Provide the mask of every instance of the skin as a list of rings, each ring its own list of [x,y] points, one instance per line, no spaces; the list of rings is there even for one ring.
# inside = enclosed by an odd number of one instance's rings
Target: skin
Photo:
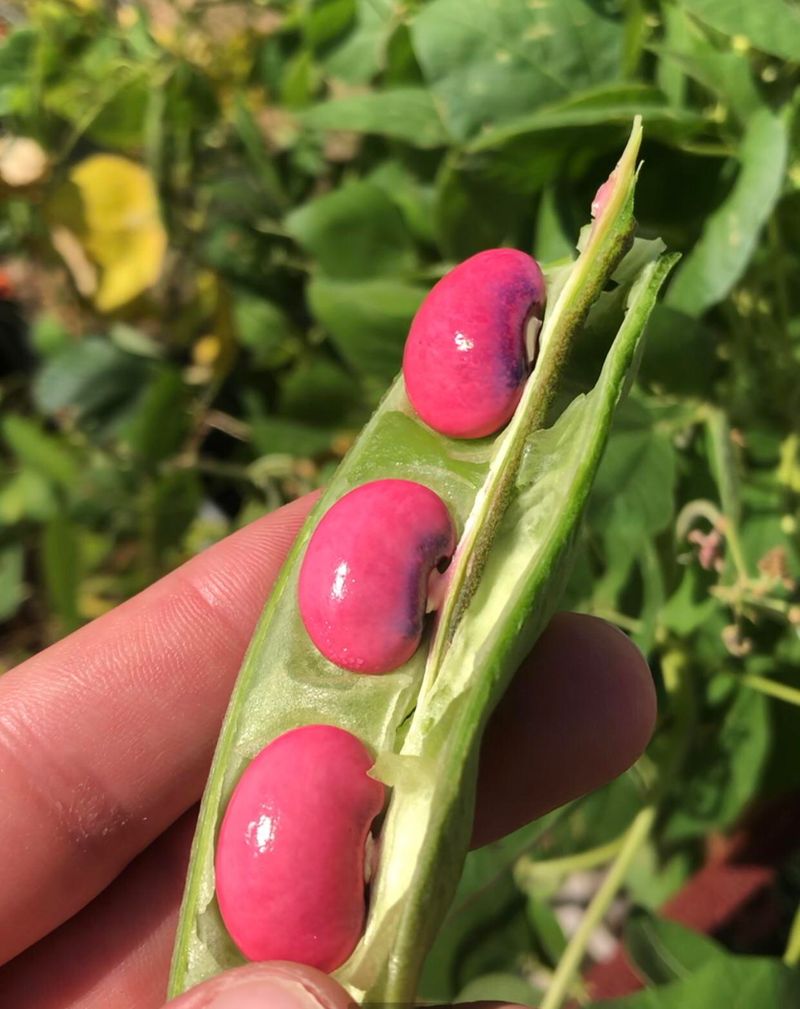
[[[433,287],[414,318],[404,350],[403,371],[408,398],[424,422],[434,429],[453,438],[479,438],[495,433],[509,421],[520,398],[532,364],[525,344],[528,319],[542,317],[545,298],[545,282],[538,264],[531,257],[515,249],[492,249],[476,254],[453,269]]]
[[[215,869],[217,898],[227,929],[241,951],[252,961],[283,960],[301,962],[331,973],[349,957],[361,936],[365,914],[365,846],[372,822],[385,805],[385,787],[368,775],[374,759],[357,736],[329,724],[307,725],[284,733],[257,753],[238,782],[226,810],[217,843]]]
[[[258,521],[216,545],[120,607],[0,677],[0,851],[0,963],[0,992],[14,1009],[157,1009],[162,1005],[197,802],[204,782],[227,699],[257,617],[288,549],[312,502],[308,497]],[[617,776],[639,756],[651,735],[656,710],[651,676],[638,650],[612,626],[590,617],[562,613],[546,629],[493,718],[482,749],[474,843],[484,843]],[[255,966],[215,980],[178,1000],[172,1009],[204,1009],[233,985],[240,1001],[226,1009],[250,1009],[255,1003],[275,1009],[323,1004],[330,1009],[344,1009],[348,999],[334,983],[308,968]],[[325,994],[308,1002],[308,989],[323,990]]]
[[[417,482],[387,478],[362,484],[339,499],[324,515],[309,542],[299,575],[298,598],[301,616],[312,641],[324,656],[340,667],[364,674],[387,673],[405,663],[417,650],[423,629],[429,578],[438,562],[450,557],[455,547],[455,531],[446,506],[436,493]]]

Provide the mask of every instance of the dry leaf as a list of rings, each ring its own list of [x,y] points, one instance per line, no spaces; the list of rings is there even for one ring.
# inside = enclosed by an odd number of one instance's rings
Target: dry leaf
[[[105,312],[114,311],[138,296],[157,281],[161,273],[167,246],[167,236],[160,218],[155,187],[150,174],[138,164],[118,156],[101,154],[90,157],[75,166],[49,202],[48,211],[54,245],[65,260],[79,289],[92,298],[97,308]],[[96,281],[91,282],[87,262],[98,270]]]

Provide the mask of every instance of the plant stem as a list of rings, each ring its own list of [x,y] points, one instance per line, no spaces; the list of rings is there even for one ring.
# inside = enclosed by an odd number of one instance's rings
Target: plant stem
[[[739,536],[739,525],[741,509],[739,494],[738,475],[732,445],[730,427],[726,413],[717,408],[709,407],[706,415],[712,458],[712,466],[719,490],[721,507],[725,520],[724,532],[733,562],[740,580],[747,582],[749,578],[746,560]]]
[[[634,858],[650,834],[656,815],[656,806],[651,804],[643,808],[637,815],[625,834],[617,855],[603,882],[590,904],[578,928],[571,938],[554,972],[552,982],[540,1005],[540,1009],[560,1009],[569,992],[584,957],[590,937],[604,917],[617,893]]]
[[[786,949],[783,958],[783,962],[790,967],[797,967],[800,963],[800,906],[798,906],[791,927]]]
[[[537,884],[542,880],[563,877],[569,873],[589,869],[609,862],[618,852],[624,842],[626,834],[623,834],[607,843],[575,854],[537,861],[530,856],[522,856],[517,863],[515,871],[519,884],[524,887]]]
[[[785,684],[773,681],[767,678],[752,674],[746,674],[735,678],[745,685],[764,694],[800,707],[800,689],[794,688]]]

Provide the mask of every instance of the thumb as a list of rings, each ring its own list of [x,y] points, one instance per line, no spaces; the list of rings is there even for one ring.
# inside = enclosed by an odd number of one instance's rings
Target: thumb
[[[163,1009],[352,1009],[354,1002],[347,992],[330,977],[313,968],[289,962],[271,962],[248,965],[219,975],[185,993],[169,1003]]]

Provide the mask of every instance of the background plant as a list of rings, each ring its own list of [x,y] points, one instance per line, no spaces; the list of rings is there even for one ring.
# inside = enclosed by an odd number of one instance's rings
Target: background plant
[[[519,0],[256,2],[37,0],[0,6],[5,35],[0,52],[1,314],[0,605],[6,666],[114,605],[230,529],[325,481],[396,370],[409,321],[429,285],[454,262],[486,246],[511,243],[548,261],[568,254],[598,183],[608,172],[637,111],[645,116],[644,168],[636,195],[641,234],[660,237],[685,255],[652,322],[639,379],[613,433],[584,528],[567,603],[616,621],[647,651],[660,690],[661,722],[647,759],[611,787],[470,858],[458,902],[429,964],[426,995],[511,998],[552,1007],[582,989],[575,979],[586,949],[622,914],[628,951],[653,986],[647,1006],[709,1005],[731,992],[748,992],[748,1006],[797,1004],[796,979],[777,962],[800,960],[800,928],[790,926],[800,890],[800,861],[783,865],[775,925],[760,945],[702,940],[653,913],[701,865],[709,841],[765,802],[798,788],[800,445],[800,147],[797,122],[800,15],[786,2]],[[611,865],[577,934],[563,911],[565,882]]]

